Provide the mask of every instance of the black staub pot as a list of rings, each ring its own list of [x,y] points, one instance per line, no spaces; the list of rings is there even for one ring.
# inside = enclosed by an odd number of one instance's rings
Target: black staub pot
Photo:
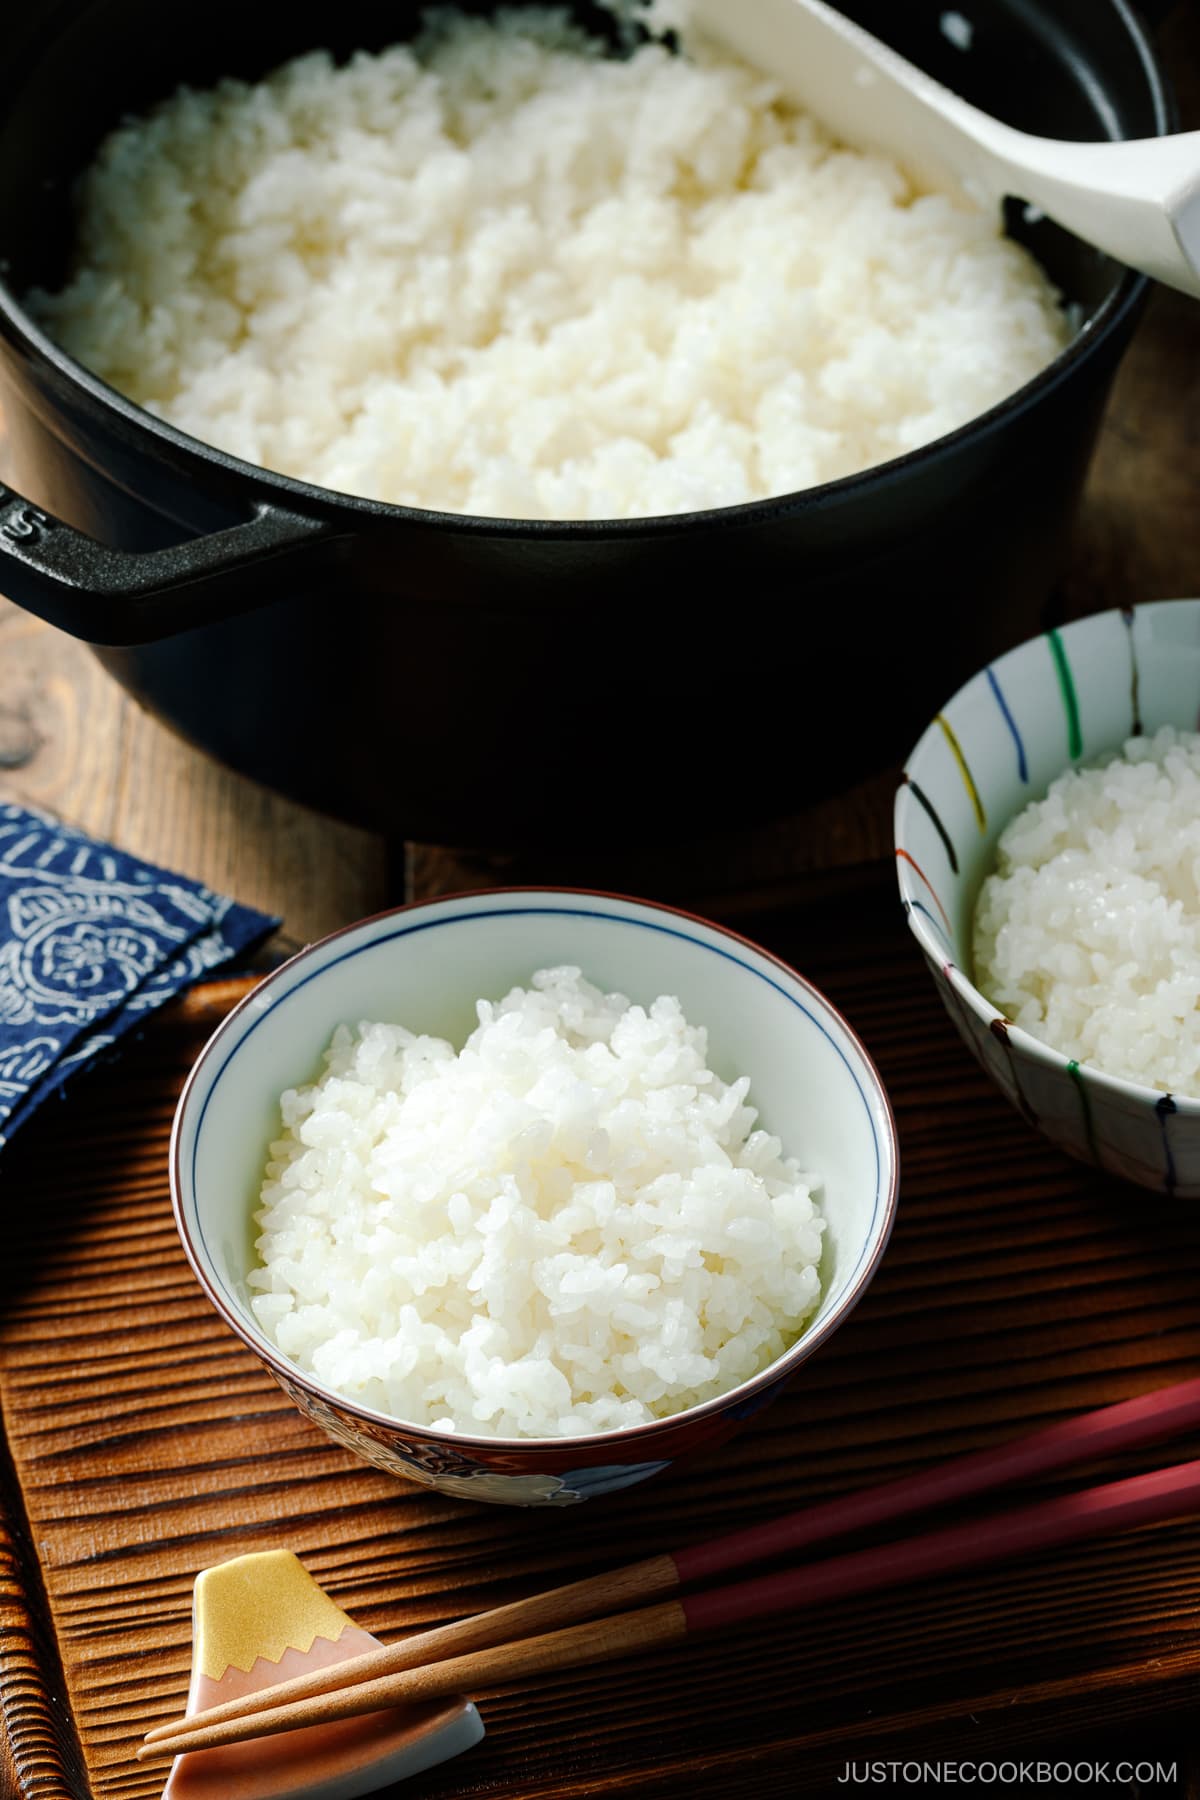
[[[31,285],[58,286],[68,269],[71,181],[118,118],[188,83],[259,74],[305,48],[381,48],[416,18],[416,6],[345,0],[336,9],[212,3],[164,14],[151,0],[51,0],[8,30],[0,120],[0,394],[22,496],[0,491],[0,592],[96,646],[104,664],[150,709],[234,767],[338,816],[436,842],[678,837],[781,811],[869,763],[899,756],[917,724],[959,676],[1035,628],[1056,572],[1111,379],[1147,285],[1048,224],[1011,219],[1087,322],[1065,354],[1023,390],[948,438],[859,476],[764,503],[687,516],[617,523],[536,523],[469,518],[374,504],[266,473],[182,435],[118,396],[44,338],[18,300]],[[941,0],[856,0],[845,9],[983,107],[1022,128],[1070,138],[1155,135],[1170,128],[1170,106],[1141,25],[1122,0],[971,0],[972,50],[958,51],[940,30]]]

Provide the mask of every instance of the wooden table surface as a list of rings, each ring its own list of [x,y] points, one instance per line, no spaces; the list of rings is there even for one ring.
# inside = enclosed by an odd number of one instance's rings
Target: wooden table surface
[[[83,648],[0,599],[0,798],[42,806],[97,835],[284,917],[285,940],[298,944],[396,900],[509,881],[564,881],[680,900],[716,916],[746,920],[834,884],[855,885],[858,872],[890,855],[890,807],[895,770],[884,770],[851,792],[770,827],[713,842],[590,857],[398,846],[309,812],[212,763],[141,712]],[[1151,599],[1200,594],[1200,305],[1161,290],[1155,295],[1117,382],[1084,502],[1061,602],[1069,615]],[[1165,56],[1180,91],[1184,123],[1200,127],[1200,7],[1189,1],[1173,13],[1161,35]],[[1200,1780],[1184,1743],[1177,1792],[1200,1794]],[[923,1751],[936,1754],[936,1729],[932,1723]]]

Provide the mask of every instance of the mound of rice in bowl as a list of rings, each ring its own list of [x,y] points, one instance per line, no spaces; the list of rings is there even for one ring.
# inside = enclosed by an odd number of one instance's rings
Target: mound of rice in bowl
[[[788,1350],[818,1303],[823,1225],[807,1174],[756,1121],[745,1076],[727,1085],[706,1065],[707,1037],[668,996],[646,1008],[592,986],[574,966],[543,970],[497,1003],[478,1001],[478,1025],[458,1054],[450,1043],[377,1022],[335,1032],[320,1080],[282,1095],[283,1135],[271,1148],[257,1219],[261,1265],[249,1277],[257,1320],[283,1353],[338,1394],[406,1422],[476,1435],[555,1437],[614,1430],[659,1419],[730,1390]]]
[[[1200,735],[1166,726],[1152,737],[1135,737],[1097,765],[1068,771],[1006,827],[997,845],[997,868],[981,889],[975,920],[974,956],[976,986],[1011,1020],[1069,1058],[1159,1090],[1200,1097]]]

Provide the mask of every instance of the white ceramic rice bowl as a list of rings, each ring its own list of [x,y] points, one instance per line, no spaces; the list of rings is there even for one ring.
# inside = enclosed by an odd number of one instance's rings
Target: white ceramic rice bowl
[[[865,1289],[885,1249],[895,1209],[898,1165],[894,1120],[878,1074],[849,1027],[815,989],[780,962],[732,933],[664,907],[576,891],[511,890],[429,902],[377,916],[311,946],[265,980],[223,1023],[197,1060],[180,1100],[172,1142],[172,1189],[178,1227],[191,1264],[213,1304],[311,1418],[369,1462],[447,1492],[517,1504],[566,1504],[641,1481],[679,1456],[718,1440],[769,1399],[842,1322]],[[726,1394],[666,1419],[586,1438],[478,1438],[407,1424],[340,1397],[290,1363],[262,1331],[251,1308],[246,1276],[255,1263],[253,1220],[269,1141],[277,1134],[279,1095],[318,1074],[323,1052],[337,1024],[381,1017],[461,1043],[473,1028],[478,997],[498,998],[540,967],[577,963],[591,982],[647,1003],[662,993],[677,995],[690,1022],[709,1029],[709,1064],[726,1080],[746,1073],[761,1120],[821,1181],[819,1200],[826,1221],[820,1304],[795,1345],[771,1367]]]

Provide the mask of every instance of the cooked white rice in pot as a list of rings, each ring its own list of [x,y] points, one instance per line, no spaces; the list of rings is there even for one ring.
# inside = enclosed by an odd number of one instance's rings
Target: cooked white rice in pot
[[[1165,726],[1152,737],[1136,737],[1095,766],[1069,771],[1010,823],[999,839],[996,871],[984,883],[975,915],[975,985],[1012,1021],[1072,1059],[1163,1091],[1200,1097],[1200,735]]]
[[[666,996],[645,1008],[591,986],[574,967],[547,969],[497,1003],[478,1002],[478,1026],[457,1056],[451,1044],[381,1022],[337,1029],[320,1080],[282,1096],[283,1135],[272,1146],[257,1218],[261,1266],[249,1275],[257,1321],[284,1354],[342,1396],[409,1423],[478,1435],[563,1437],[643,1424],[719,1395],[761,1371],[790,1348],[818,1303],[823,1223],[813,1197],[814,1181],[756,1121],[745,1077],[726,1085],[706,1064],[706,1035]]]
[[[257,464],[337,490],[421,507],[516,518],[618,518],[725,506],[809,487],[913,449],[961,425],[1028,380],[1063,348],[1067,328],[1052,288],[1027,253],[1003,236],[999,216],[945,195],[919,192],[892,161],[839,147],[763,75],[700,43],[678,56],[656,41],[615,59],[554,8],[518,7],[484,19],[435,9],[417,41],[335,66],[328,54],[305,55],[254,86],[228,79],[211,92],[184,91],[111,135],[82,184],[76,270],[63,292],[28,297],[43,326],[104,380],[187,432]]]

